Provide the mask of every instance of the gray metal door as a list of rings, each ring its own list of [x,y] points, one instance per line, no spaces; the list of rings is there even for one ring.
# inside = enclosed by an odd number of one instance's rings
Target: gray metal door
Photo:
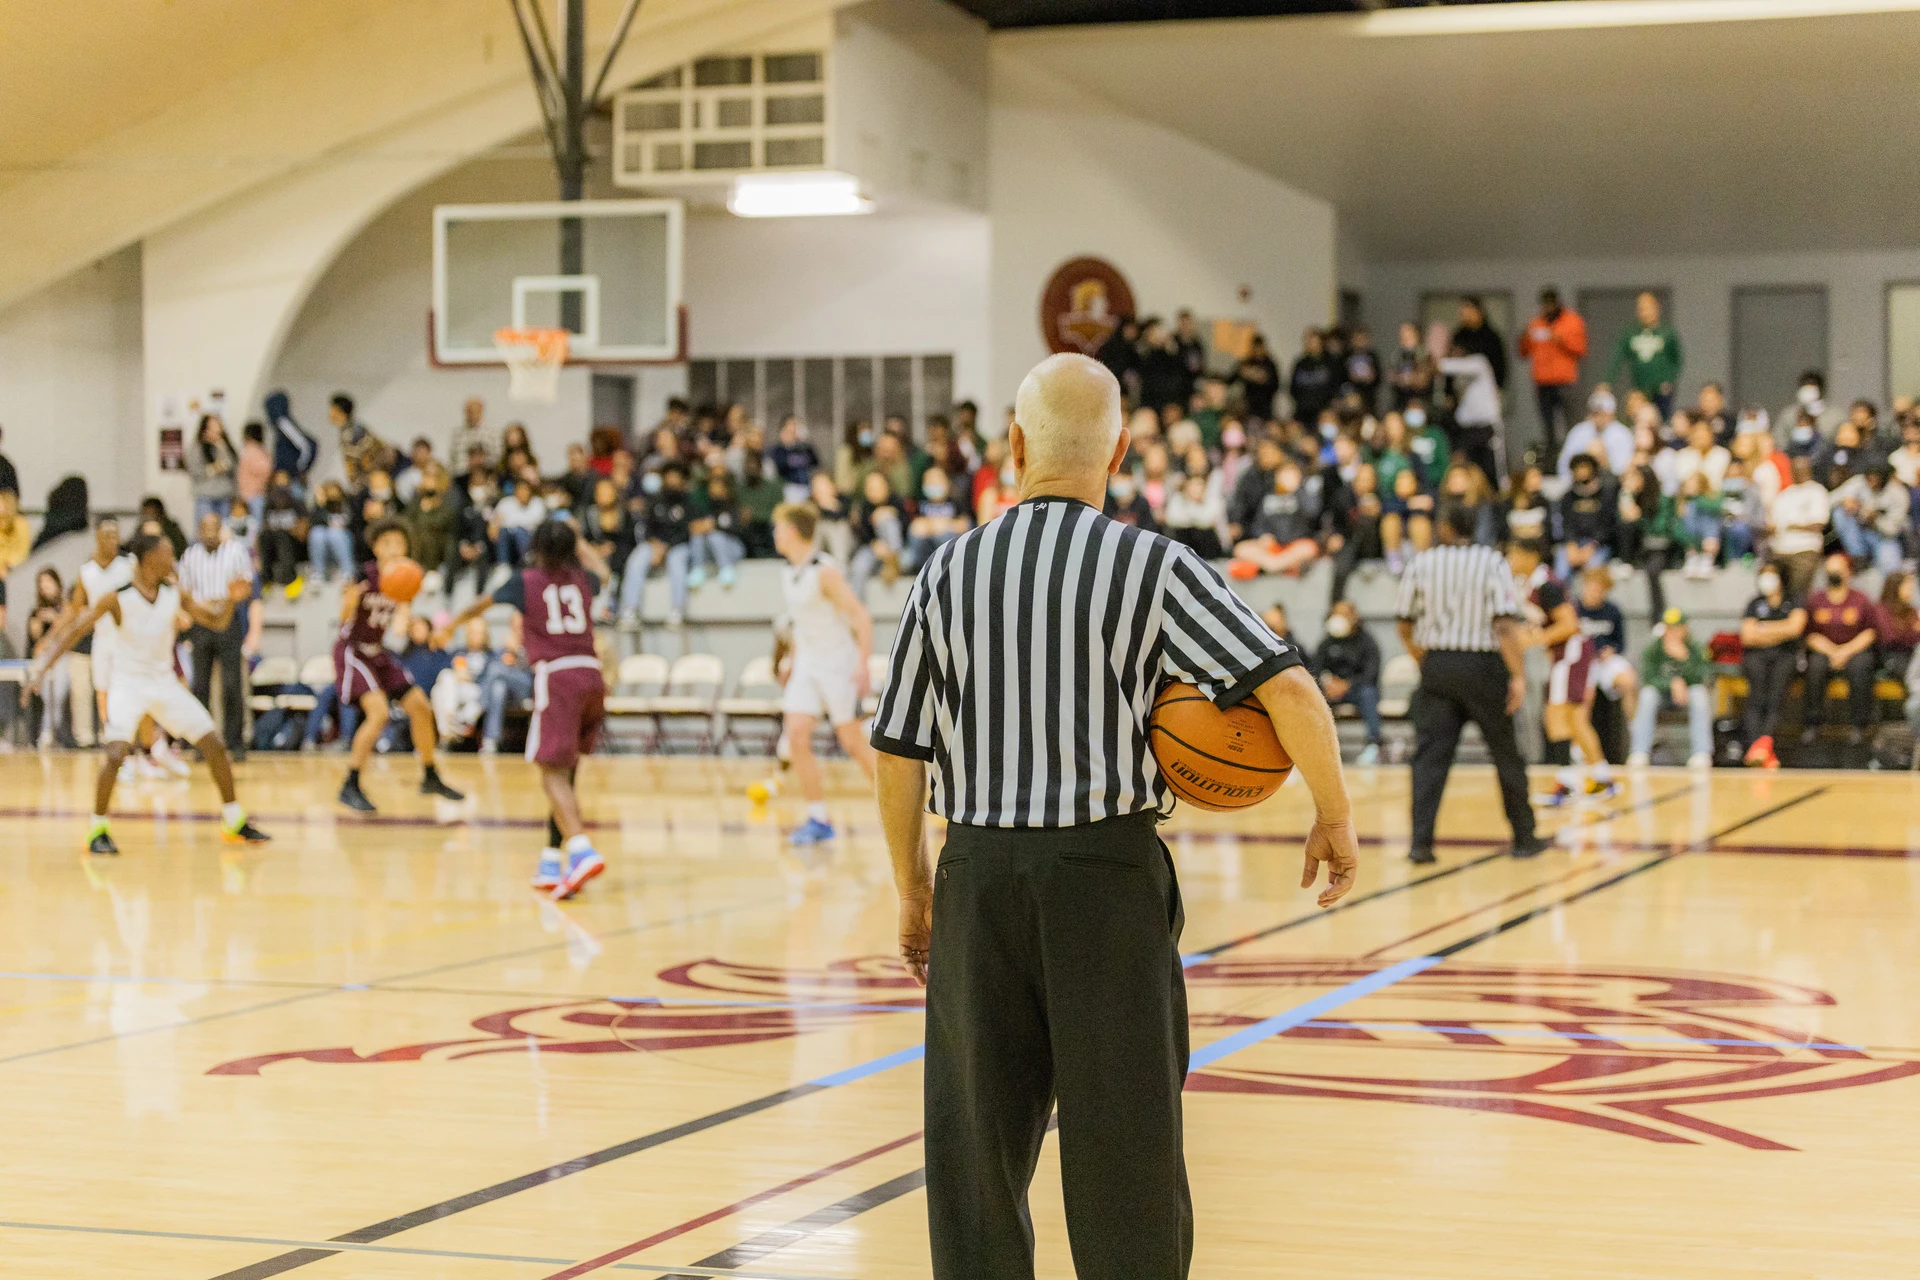
[[[619,429],[623,439],[631,440],[634,426],[634,408],[636,381],[633,376],[596,373],[592,375],[590,386],[591,395],[592,425],[596,427],[614,427]]]
[[[1732,350],[1730,399],[1735,407],[1764,407],[1772,414],[1793,401],[1801,373],[1811,369],[1827,370],[1829,357],[1828,296],[1824,285],[1798,286],[1742,286],[1734,288],[1732,302]]]
[[[1603,380],[1611,383],[1618,399],[1623,403],[1629,384],[1623,368],[1618,379],[1610,378],[1608,364],[1622,335],[1638,327],[1636,311],[1638,295],[1650,291],[1660,303],[1664,320],[1679,330],[1679,323],[1674,315],[1669,287],[1587,288],[1578,291],[1574,307],[1586,323],[1589,341],[1588,355],[1581,363],[1578,393],[1570,414],[1576,419],[1585,416],[1587,398],[1593,386]],[[1683,355],[1686,335],[1682,330]]]

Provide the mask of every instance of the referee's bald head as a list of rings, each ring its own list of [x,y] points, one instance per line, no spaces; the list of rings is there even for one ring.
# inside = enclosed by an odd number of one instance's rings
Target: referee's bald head
[[[1077,478],[1106,475],[1115,457],[1123,428],[1121,389],[1113,374],[1099,362],[1080,354],[1064,353],[1051,356],[1034,367],[1021,383],[1016,397],[1014,425],[1024,441],[1024,466],[1030,476]]]

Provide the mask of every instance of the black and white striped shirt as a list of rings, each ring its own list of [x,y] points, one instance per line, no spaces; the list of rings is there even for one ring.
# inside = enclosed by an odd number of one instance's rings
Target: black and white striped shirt
[[[1517,616],[1520,612],[1509,567],[1504,557],[1493,548],[1476,545],[1435,546],[1415,556],[1401,579],[1397,609],[1398,617],[1413,623],[1413,643],[1422,650],[1493,652],[1500,648],[1492,628],[1496,618]]]
[[[1272,633],[1202,559],[1172,540],[1115,521],[1073,498],[1042,497],[1028,500],[939,549],[923,567],[910,594],[894,643],[888,682],[873,722],[872,743],[878,750],[931,763],[931,810],[955,823],[998,827],[1061,827],[1167,807],[1168,791],[1148,747],[1146,730],[1153,699],[1167,678],[1192,682],[1222,707],[1238,703],[1271,676],[1302,661],[1299,651]]]
[[[188,598],[203,604],[215,606],[228,597],[230,585],[236,578],[252,582],[254,576],[252,561],[246,545],[238,539],[229,539],[210,551],[201,541],[196,541],[180,556],[176,575],[182,591]]]

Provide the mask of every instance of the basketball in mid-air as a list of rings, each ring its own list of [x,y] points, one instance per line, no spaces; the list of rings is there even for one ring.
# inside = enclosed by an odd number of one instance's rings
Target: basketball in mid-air
[[[409,602],[418,594],[425,574],[421,566],[412,559],[404,557],[380,567],[378,587],[379,593],[399,603]]]
[[[1293,767],[1263,707],[1252,697],[1224,712],[1193,684],[1172,682],[1157,695],[1149,723],[1149,739],[1155,760],[1177,798],[1207,810],[1227,811],[1247,808],[1268,798],[1284,784]]]

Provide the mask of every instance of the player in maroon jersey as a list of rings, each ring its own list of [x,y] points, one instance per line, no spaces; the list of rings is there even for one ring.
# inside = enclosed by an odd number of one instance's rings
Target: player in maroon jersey
[[[1548,744],[1548,761],[1561,766],[1554,788],[1541,797],[1541,803],[1558,806],[1580,798],[1604,798],[1618,792],[1591,718],[1595,685],[1592,674],[1597,649],[1581,629],[1570,595],[1545,565],[1545,545],[1535,540],[1519,540],[1508,546],[1508,561],[1533,628],[1526,644],[1546,648],[1550,661],[1543,720]],[[1570,743],[1579,746],[1591,775],[1572,765]]]
[[[337,797],[342,805],[369,814],[376,810],[361,788],[360,773],[391,716],[391,703],[397,700],[410,719],[412,741],[424,767],[419,793],[459,801],[465,796],[445,783],[436,772],[434,753],[437,733],[430,703],[383,641],[400,604],[379,592],[381,568],[410,555],[410,537],[404,524],[388,519],[369,528],[367,538],[376,558],[362,567],[360,579],[345,586],[341,603],[341,627],[332,653],[339,703],[358,706],[363,717],[351,743],[350,769]]]
[[[580,542],[570,522],[551,518],[534,530],[529,564],[492,593],[480,596],[438,633],[440,644],[448,643],[453,630],[497,603],[509,606],[522,614],[524,644],[534,676],[534,710],[528,733],[526,758],[538,766],[550,806],[548,842],[531,885],[549,891],[554,901],[564,901],[604,870],[604,862],[587,835],[575,786],[579,757],[595,750],[604,720],[605,685],[594,645],[590,606],[609,570],[594,551]]]

